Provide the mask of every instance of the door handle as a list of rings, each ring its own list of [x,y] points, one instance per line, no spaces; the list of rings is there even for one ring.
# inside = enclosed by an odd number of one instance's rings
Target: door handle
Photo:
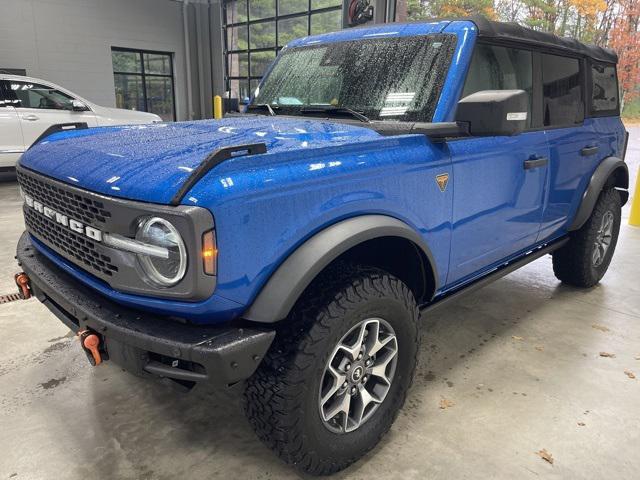
[[[525,161],[524,162],[524,169],[526,170],[543,167],[544,166],[548,164],[548,158],[546,157],[542,157],[534,156],[529,159]]]
[[[580,150],[580,154],[583,156],[590,156],[595,154],[598,152],[599,148],[598,146],[586,146]]]
[[[23,119],[29,121],[36,121],[40,118],[38,116],[33,114],[28,114],[30,115],[26,115],[22,116]]]

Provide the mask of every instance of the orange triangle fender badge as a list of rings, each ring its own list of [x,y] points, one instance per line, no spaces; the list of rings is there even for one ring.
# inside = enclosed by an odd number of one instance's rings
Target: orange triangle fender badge
[[[441,173],[443,174],[438,174],[435,178],[438,185],[441,191],[441,192],[445,192],[448,182],[449,178],[449,174],[447,173]]]

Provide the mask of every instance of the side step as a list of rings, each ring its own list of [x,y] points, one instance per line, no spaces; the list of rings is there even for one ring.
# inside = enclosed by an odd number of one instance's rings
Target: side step
[[[489,274],[473,282],[446,294],[426,306],[421,313],[429,313],[452,301],[460,298],[467,294],[477,290],[540,258],[545,255],[549,254],[565,245],[569,240],[568,236],[533,251],[524,257],[505,264]]]

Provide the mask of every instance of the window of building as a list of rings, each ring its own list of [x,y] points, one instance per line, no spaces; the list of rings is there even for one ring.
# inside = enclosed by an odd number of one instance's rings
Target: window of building
[[[249,98],[280,49],[294,39],[310,35],[339,30],[342,25],[342,0],[224,0],[226,72],[227,90],[231,91],[231,96],[243,102]]]
[[[175,121],[175,113],[174,80],[172,54],[168,53],[112,48],[112,59],[115,85],[116,103],[117,108],[150,112],[158,115],[165,121]]]
[[[618,85],[615,65],[591,64],[591,80],[592,90],[591,109],[593,113],[608,113],[617,114],[618,106]]]
[[[26,76],[26,69],[6,68],[0,67],[0,74],[15,75]]]
[[[577,124],[582,122],[584,118],[584,105],[580,67],[580,63],[578,59],[542,53],[543,105],[544,126],[568,126]]]
[[[528,125],[531,126],[532,84],[532,56],[531,51],[483,44],[478,44],[475,49],[467,76],[462,96],[464,97],[476,92],[486,90],[506,90],[517,89],[526,91],[529,96],[529,107]]]

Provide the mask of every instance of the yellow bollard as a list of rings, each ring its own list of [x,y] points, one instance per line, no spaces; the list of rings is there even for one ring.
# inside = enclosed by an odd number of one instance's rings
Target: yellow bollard
[[[639,168],[636,180],[635,189],[633,193],[633,196],[629,221],[629,225],[640,227],[640,170]]]
[[[222,100],[221,96],[217,95],[215,95],[213,100],[213,104],[214,118],[216,119],[220,119],[223,117],[222,104]]]

